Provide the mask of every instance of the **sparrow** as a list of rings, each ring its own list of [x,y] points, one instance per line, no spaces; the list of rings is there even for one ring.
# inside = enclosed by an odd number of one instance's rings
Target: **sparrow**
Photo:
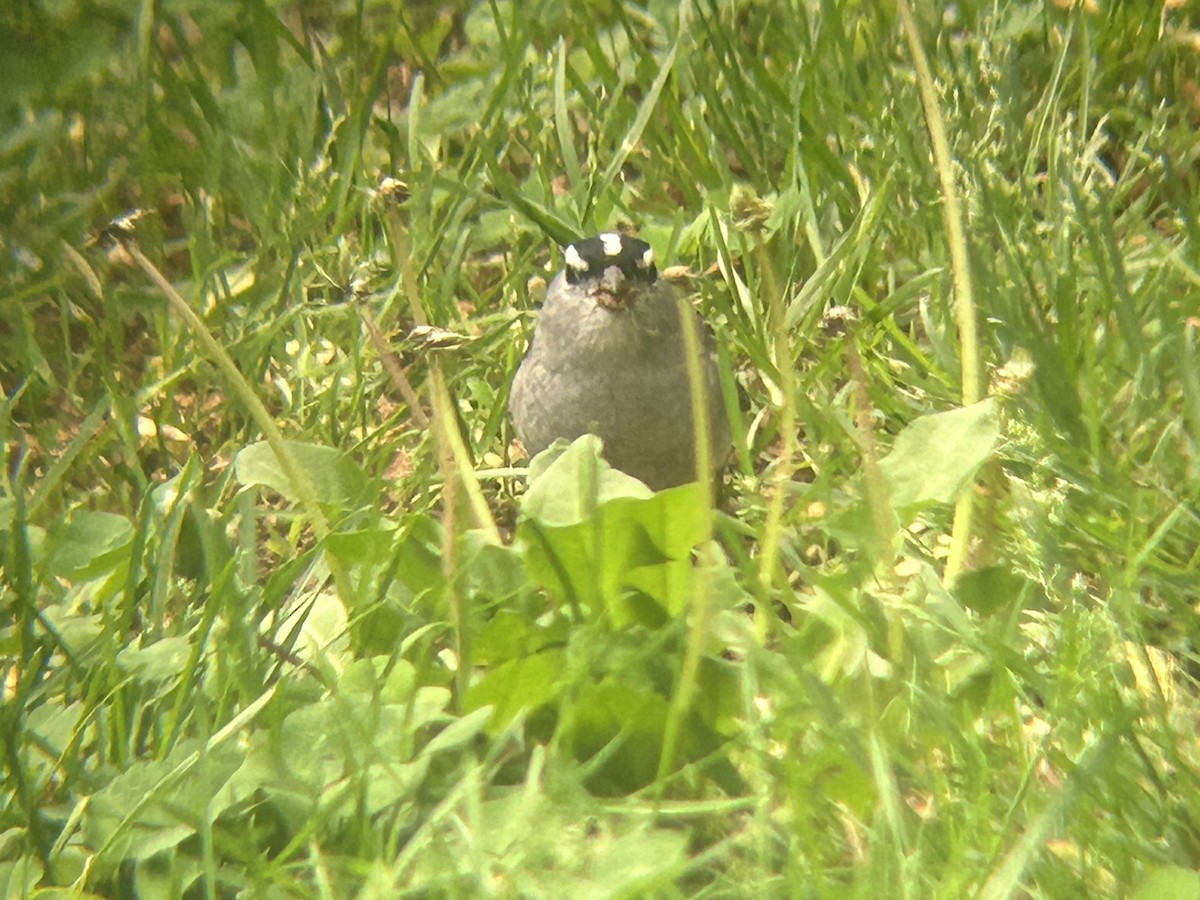
[[[514,377],[509,398],[509,411],[519,439],[532,458],[560,437],[571,441],[589,432],[600,437],[607,462],[656,491],[697,480],[691,394],[680,310],[671,285],[659,279],[649,243],[615,233],[601,233],[565,247],[565,268],[551,281],[528,352]],[[707,409],[710,455],[716,475],[731,448],[729,424],[724,411],[712,332],[688,309],[701,335],[703,386]]]

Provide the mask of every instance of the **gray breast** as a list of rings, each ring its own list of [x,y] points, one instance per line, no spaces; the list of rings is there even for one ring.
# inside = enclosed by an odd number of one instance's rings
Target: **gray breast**
[[[661,281],[647,288],[629,310],[602,309],[582,287],[568,284],[560,273],[549,289],[529,352],[517,372],[510,395],[510,411],[517,433],[531,457],[559,438],[572,440],[588,432],[600,436],[607,461],[656,490],[695,480],[694,439],[684,342],[672,288]],[[716,467],[723,461],[731,441],[720,395],[719,377],[711,349],[711,336],[705,327],[704,367],[712,458]]]

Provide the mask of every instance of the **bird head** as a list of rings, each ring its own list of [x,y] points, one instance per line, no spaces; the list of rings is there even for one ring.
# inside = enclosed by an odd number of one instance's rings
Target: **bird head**
[[[624,311],[634,304],[640,291],[654,284],[657,278],[652,249],[645,241],[615,233],[604,233],[570,244],[564,251],[567,282],[591,293],[602,308],[612,311]]]

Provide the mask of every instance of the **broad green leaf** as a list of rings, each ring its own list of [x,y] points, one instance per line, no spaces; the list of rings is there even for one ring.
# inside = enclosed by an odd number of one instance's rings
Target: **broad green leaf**
[[[1200,896],[1200,871],[1173,866],[1156,868],[1145,878],[1130,896],[1130,900],[1194,900]]]
[[[442,532],[440,524],[428,516],[420,515],[409,517],[403,536],[393,551],[397,557],[397,578],[415,595],[440,588],[445,580],[442,568],[441,550]]]
[[[182,890],[187,891],[204,872],[203,863],[195,857],[184,853],[164,853],[151,858],[138,860],[133,874],[137,895],[141,897],[162,897],[169,896]]]
[[[910,511],[926,504],[951,502],[991,456],[999,441],[1000,434],[996,407],[991,399],[967,407],[925,416],[914,421],[900,433],[890,454],[880,462],[890,488],[892,505],[898,511]]]
[[[407,801],[426,778],[430,768],[431,757],[423,756],[412,762],[401,762],[389,761],[384,764],[377,764],[370,767],[365,804],[366,810],[373,815],[400,801]],[[378,760],[388,760],[387,755],[381,755]],[[384,754],[390,748],[380,747]]]
[[[144,681],[157,681],[171,679],[180,675],[184,670],[192,648],[189,638],[182,636],[174,636],[161,639],[143,647],[131,645],[123,649],[117,656],[118,665],[124,670]]]
[[[329,664],[340,670],[348,658],[349,640],[347,635],[348,619],[347,613],[335,592],[322,591],[296,604],[280,622],[281,627],[277,634],[290,635],[295,627],[299,625],[299,633],[293,647],[295,654],[307,661]]]
[[[44,870],[40,862],[33,855],[23,855],[14,860],[0,863],[0,896],[11,897],[22,897],[35,896],[34,889],[42,879]]]
[[[660,829],[644,828],[621,836],[599,848],[593,847],[593,881],[614,892],[627,891],[636,895],[639,882],[648,882],[647,886],[654,885],[656,878],[685,862],[688,840],[684,834]]]
[[[554,644],[564,645],[568,637],[568,623],[559,616],[547,626],[533,622],[525,615],[512,609],[498,609],[472,644],[472,659],[478,665],[496,665],[520,657],[528,656]]]
[[[242,761],[243,749],[232,745],[205,752],[201,762],[193,766],[186,779],[172,779],[178,766],[199,748],[197,742],[187,742],[176,747],[166,759],[136,762],[93,795],[83,820],[83,832],[88,845],[94,850],[112,842],[104,859],[111,862],[144,859],[176,846],[196,833],[196,823],[215,820],[234,799],[224,787]],[[113,832],[124,824],[123,833]],[[126,821],[136,811],[136,818]]]
[[[360,659],[352,662],[338,680],[338,688],[344,695],[359,694],[372,698],[377,694],[382,704],[406,704],[412,696],[416,685],[416,673],[412,664],[404,659],[397,660],[388,670],[388,657],[378,656],[367,659]]]
[[[527,575],[524,569],[523,555],[515,548],[494,543],[489,536],[479,531],[468,531],[462,537],[460,555],[461,577],[467,589],[485,601],[499,600],[516,594],[524,588],[527,582]]]
[[[39,743],[51,753],[51,758],[70,744],[77,736],[86,711],[84,703],[76,701],[63,706],[57,703],[47,703],[32,710],[28,713],[27,726],[29,732],[36,735]]]
[[[350,749],[355,746],[364,747],[370,734],[367,719],[358,714],[369,708],[369,703],[347,704],[327,697],[314,705],[296,710],[284,719],[276,749],[276,759],[288,776],[304,786],[311,796],[317,796],[334,780],[343,777],[351,765]]]
[[[347,505],[361,494],[367,483],[366,476],[358,465],[341,451],[330,447],[295,441],[286,441],[287,447],[299,466],[307,473],[315,488],[319,502],[334,505]],[[264,440],[241,449],[235,460],[235,472],[240,483],[246,486],[259,485],[268,487],[294,503],[299,501],[298,494],[269,444]]]
[[[396,528],[384,526],[364,528],[351,531],[336,532],[329,535],[325,543],[326,548],[343,562],[349,565],[368,565],[379,564],[390,560],[395,553],[396,543]]]
[[[492,669],[466,693],[465,706],[466,710],[477,710],[487,707],[492,707],[492,718],[488,729],[494,733],[504,729],[522,710],[532,710],[554,699],[563,687],[561,677],[566,667],[566,656],[563,650],[548,650],[534,655],[509,661]]]
[[[483,731],[491,715],[491,710],[480,709],[453,720],[443,729],[434,736],[422,750],[422,755],[429,756],[438,753],[443,753],[461,747]]]
[[[54,539],[54,547],[47,565],[49,572],[56,576],[78,580],[90,579],[108,572],[126,552],[134,533],[133,525],[123,516],[110,513],[79,509],[64,527],[60,528]]]
[[[623,793],[643,787],[654,780],[661,751],[664,724],[667,718],[668,700],[647,686],[633,685],[611,677],[598,684],[586,685],[577,697],[566,737],[567,743],[578,760],[585,763],[602,756],[603,762],[589,780],[589,787],[601,793]],[[692,742],[685,731],[678,759],[686,758]]]
[[[100,615],[88,615],[74,612],[64,605],[56,605],[47,608],[43,615],[47,621],[51,623],[65,647],[69,649],[73,655],[82,655],[99,639],[105,634],[105,618]]]
[[[611,467],[602,457],[602,444],[599,438],[591,434],[580,437],[568,445],[559,440],[531,460],[529,467],[529,489],[522,500],[521,513],[523,519],[530,519],[547,526],[563,526],[575,524],[589,519],[596,507],[619,497],[648,498],[654,493],[638,480]]]
[[[655,626],[664,613],[672,617],[682,613],[690,597],[693,572],[690,552],[705,536],[704,525],[707,503],[702,485],[688,484],[654,493],[639,482],[609,467],[601,455],[599,439],[587,434],[565,449],[551,448],[531,465],[531,486],[523,505],[517,536],[530,576],[554,595],[583,608],[605,607],[613,627],[622,628],[638,621]],[[647,597],[662,610],[657,614],[644,606]]]

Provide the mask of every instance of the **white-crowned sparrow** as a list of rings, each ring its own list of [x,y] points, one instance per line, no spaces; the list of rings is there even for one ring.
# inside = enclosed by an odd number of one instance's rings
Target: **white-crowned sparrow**
[[[651,248],[645,241],[608,232],[572,244],[565,249],[566,268],[551,282],[529,350],[513,382],[508,406],[519,437],[531,457],[559,438],[574,439],[588,432],[601,437],[607,462],[657,490],[696,480],[691,398],[680,312],[671,285],[658,279]],[[699,320],[711,458],[715,472],[723,462],[730,448],[730,433],[723,405],[711,333]]]

